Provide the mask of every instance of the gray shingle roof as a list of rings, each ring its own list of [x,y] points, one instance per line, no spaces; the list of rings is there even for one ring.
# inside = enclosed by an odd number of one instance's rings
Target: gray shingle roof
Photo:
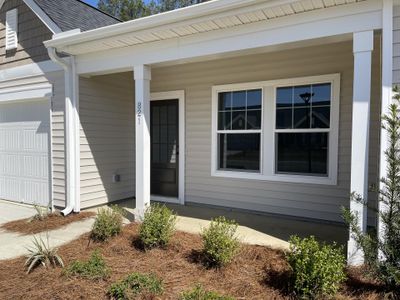
[[[86,31],[110,25],[120,23],[121,21],[79,0],[34,0],[36,3],[62,31],[66,31],[79,28],[82,31]]]

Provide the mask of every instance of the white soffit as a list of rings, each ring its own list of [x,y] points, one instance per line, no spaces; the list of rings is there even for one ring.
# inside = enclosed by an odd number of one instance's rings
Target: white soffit
[[[306,12],[365,1],[366,0],[301,0],[299,1],[287,0],[279,1],[254,1],[248,6],[239,6],[234,9],[217,10],[217,13],[209,13],[214,10],[209,10],[207,14],[202,13],[196,14],[195,11],[205,7],[222,3],[222,1],[211,1],[198,5],[158,15],[127,22],[87,32],[74,37],[72,36],[68,39],[56,38],[51,41],[46,42],[46,46],[54,46],[60,51],[64,51],[70,54],[76,55],[98,51],[126,47],[159,41],[189,36],[201,33],[214,31],[259,22],[265,22],[270,20],[292,15],[301,14]],[[193,17],[174,22],[174,13],[178,17],[182,18],[183,14],[189,15],[193,11]],[[163,21],[169,16],[169,22]],[[156,24],[152,26],[152,21]]]

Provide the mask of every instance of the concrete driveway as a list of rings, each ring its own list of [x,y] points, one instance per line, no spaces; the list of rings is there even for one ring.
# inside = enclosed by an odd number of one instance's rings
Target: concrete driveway
[[[1,200],[0,201],[0,225],[11,221],[28,218],[33,216],[34,214],[35,216],[35,210],[30,206],[16,204],[9,202]]]
[[[90,231],[94,221],[93,217],[82,221],[72,223],[62,228],[34,235],[41,238],[46,241],[48,233],[49,243],[51,247],[58,247],[67,243],[77,238],[83,234]],[[0,260],[10,259],[28,254],[27,247],[32,246],[33,235],[23,235],[12,232],[8,232],[0,229]],[[35,215],[35,211],[32,207],[15,204],[0,200],[0,225],[10,221],[28,218]]]

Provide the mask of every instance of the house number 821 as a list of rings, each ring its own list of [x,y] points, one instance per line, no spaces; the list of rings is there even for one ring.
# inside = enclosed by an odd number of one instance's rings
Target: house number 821
[[[142,114],[142,104],[143,103],[139,102],[137,104],[137,116],[139,124],[140,124],[140,122]]]

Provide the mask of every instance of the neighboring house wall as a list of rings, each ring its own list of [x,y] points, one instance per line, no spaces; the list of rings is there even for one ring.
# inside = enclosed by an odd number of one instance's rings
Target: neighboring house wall
[[[42,42],[52,38],[52,33],[30,9],[22,0],[6,0],[0,11],[0,70],[26,64],[48,60],[47,51]],[[18,8],[18,49],[7,51],[5,49],[5,34],[6,12],[14,8]]]
[[[153,92],[185,89],[186,101],[186,201],[289,215],[336,221],[341,221],[340,206],[349,206],[350,182],[352,98],[353,64],[352,41],[342,43],[305,48],[220,60],[153,69],[151,86]],[[338,186],[303,184],[211,177],[211,89],[213,85],[258,81],[307,76],[333,73],[341,73],[340,129],[339,130],[339,161]],[[377,183],[377,175],[380,96],[380,58],[378,38],[373,56],[373,77],[371,117],[369,183]],[[370,199],[376,199],[376,195],[370,192]],[[374,221],[372,216],[370,223]]]
[[[134,196],[135,184],[135,128],[134,99],[134,85],[132,73],[121,74],[80,79],[80,105],[81,139],[81,204],[82,208],[101,204]],[[121,181],[117,183],[113,182],[113,174],[121,174]]]
[[[393,81],[394,85],[400,85],[400,5],[396,5],[394,6],[393,15]]]

